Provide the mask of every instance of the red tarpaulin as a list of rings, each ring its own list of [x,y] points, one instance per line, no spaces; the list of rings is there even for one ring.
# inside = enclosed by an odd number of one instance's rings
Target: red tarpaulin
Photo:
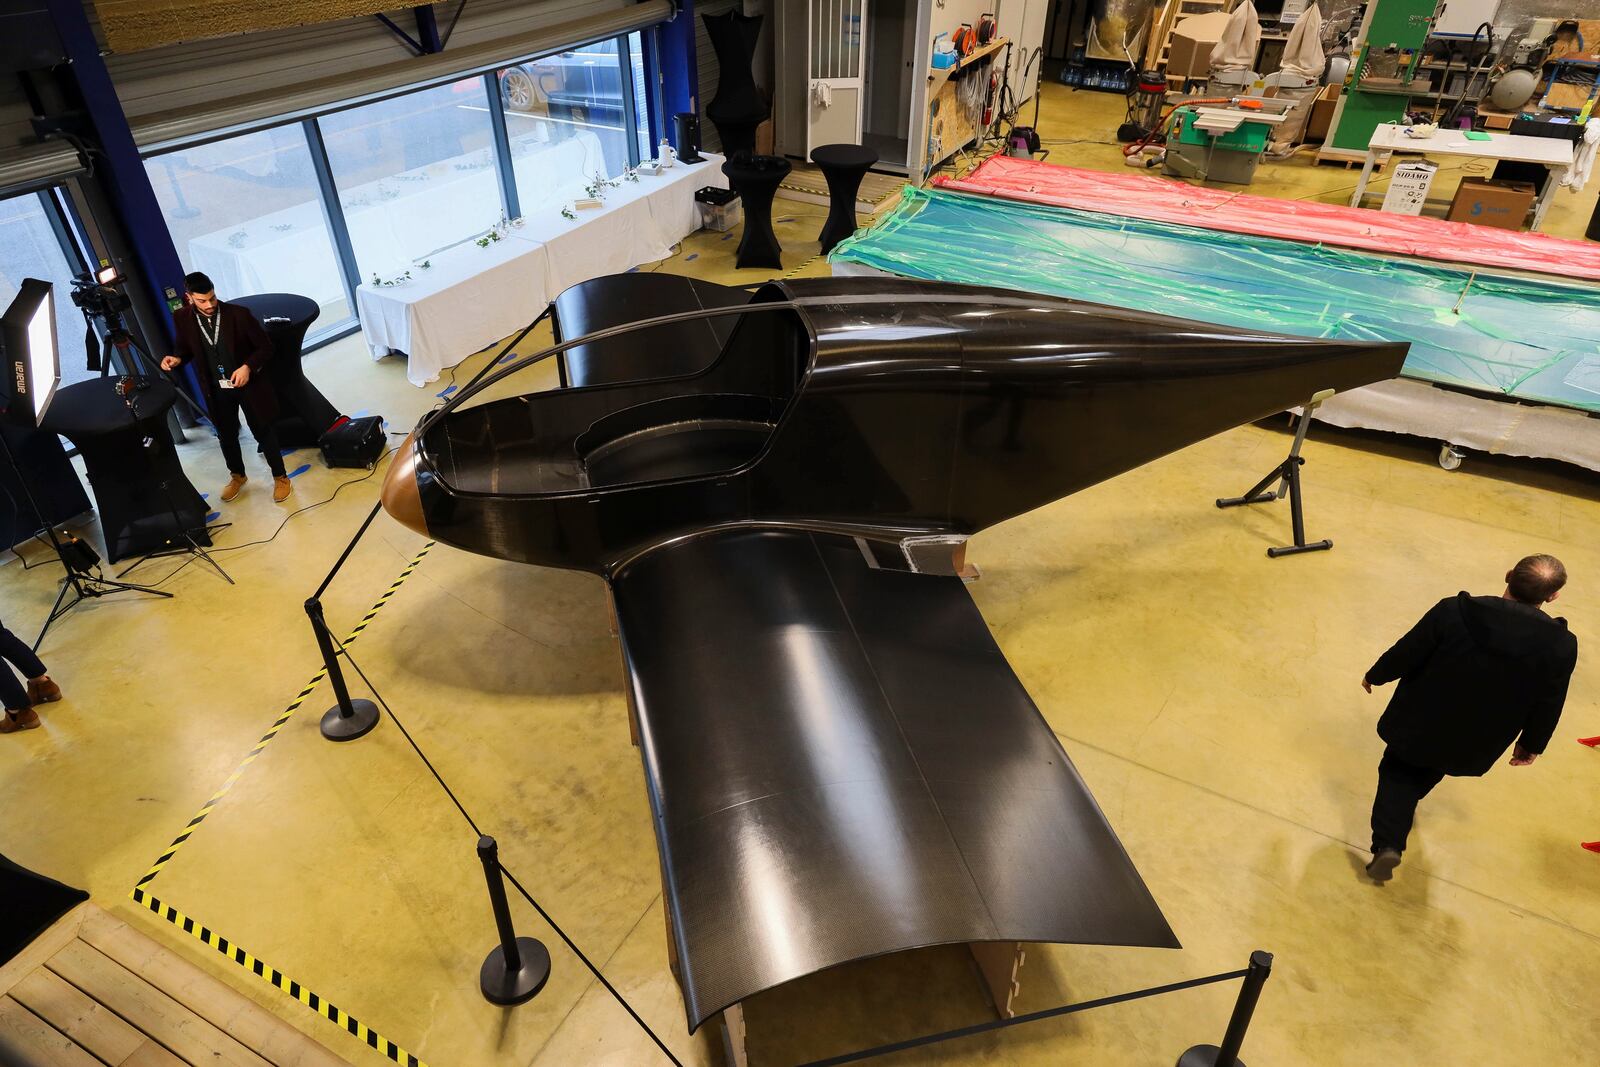
[[[1088,170],[996,155],[962,180],[936,179],[935,184],[949,190],[1196,227],[1462,263],[1600,280],[1600,244],[1436,219],[1305,201],[1291,201],[1200,187],[1144,174]]]

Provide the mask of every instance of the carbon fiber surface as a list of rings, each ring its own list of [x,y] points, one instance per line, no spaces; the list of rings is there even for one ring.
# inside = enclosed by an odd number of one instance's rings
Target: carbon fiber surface
[[[1176,938],[1081,778],[1007,663],[959,579],[875,569],[851,538],[750,529],[699,536],[653,551],[612,579],[620,634],[636,711],[690,1029],[725,1007],[768,988],[844,962],[934,944],[997,940],[1177,947]]]

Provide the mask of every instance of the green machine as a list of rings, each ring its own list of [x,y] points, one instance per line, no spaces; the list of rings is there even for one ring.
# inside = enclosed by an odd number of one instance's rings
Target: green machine
[[[1268,142],[1272,127],[1281,122],[1294,101],[1236,98],[1229,106],[1178,105],[1171,118],[1165,143],[1164,170],[1169,176],[1249,185]]]
[[[1402,120],[1413,82],[1435,16],[1436,0],[1370,0],[1361,25],[1358,50],[1351,63],[1321,158],[1364,159],[1373,132],[1380,124]]]

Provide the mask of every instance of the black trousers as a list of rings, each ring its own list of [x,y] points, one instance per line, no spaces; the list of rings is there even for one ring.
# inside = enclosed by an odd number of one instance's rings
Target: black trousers
[[[1407,761],[1387,750],[1379,765],[1378,785],[1371,816],[1372,852],[1387,848],[1403,852],[1412,826],[1417,805],[1444,777],[1444,772]]]
[[[25,678],[35,678],[46,674],[46,668],[25,642],[0,625],[0,658],[22,672]],[[20,710],[30,704],[24,687],[9,667],[0,665],[0,701],[7,710]]]
[[[243,402],[239,390],[213,389],[209,415],[216,430],[230,474],[245,475],[244,463],[239,441],[239,416],[241,407],[252,434],[262,450],[273,475],[281,477],[286,473],[279,444],[273,426],[257,418]]]

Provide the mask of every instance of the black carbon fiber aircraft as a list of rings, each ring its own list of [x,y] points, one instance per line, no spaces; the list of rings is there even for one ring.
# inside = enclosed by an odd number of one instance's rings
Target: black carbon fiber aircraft
[[[953,553],[971,534],[1197,441],[1304,401],[1321,390],[1351,388],[1397,375],[1407,346],[1320,341],[1249,332],[1033,294],[888,279],[811,279],[774,282],[750,292],[672,276],[632,273],[580,284],[555,301],[556,348],[491,373],[424,418],[402,447],[383,488],[386,511],[428,537],[496,558],[599,573],[610,586],[661,858],[671,946],[691,1028],[759,991],[847,961],[934,944],[998,941],[1178,947],[1173,932],[1064,750],[1002,655],[953,566]],[[545,356],[559,359],[560,388],[471,402]]]

